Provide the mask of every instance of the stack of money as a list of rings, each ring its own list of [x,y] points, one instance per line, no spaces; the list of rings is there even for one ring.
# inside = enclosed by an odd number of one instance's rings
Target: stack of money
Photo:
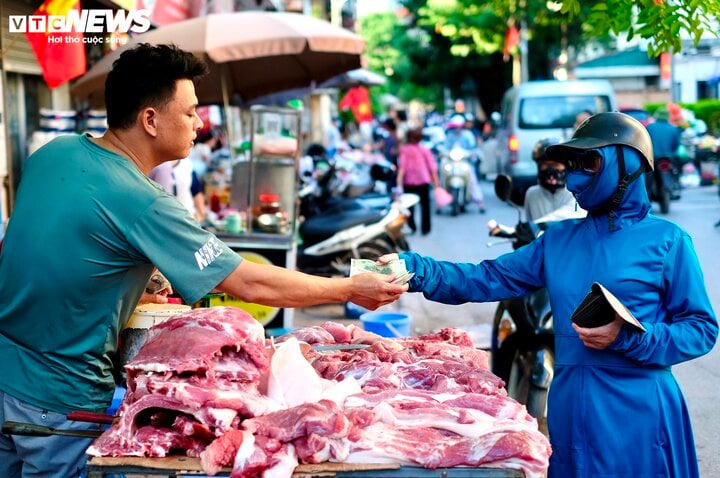
[[[350,276],[366,272],[371,272],[386,275],[392,275],[396,278],[391,282],[398,284],[406,284],[415,274],[407,271],[405,263],[403,259],[392,261],[386,264],[382,264],[368,259],[351,259],[350,272]]]

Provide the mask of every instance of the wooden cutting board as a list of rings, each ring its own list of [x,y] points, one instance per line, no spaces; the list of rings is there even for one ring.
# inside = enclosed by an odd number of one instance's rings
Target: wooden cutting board
[[[144,468],[151,470],[159,470],[188,475],[197,474],[204,474],[198,458],[194,458],[179,456],[173,456],[162,458],[130,457],[92,457],[87,464],[92,468],[111,467],[121,467]],[[389,469],[400,469],[400,464],[355,464],[326,462],[320,464],[300,465],[296,467],[294,476],[301,476],[310,474],[314,476],[333,476],[336,472]],[[223,472],[229,473],[231,469],[227,468]]]

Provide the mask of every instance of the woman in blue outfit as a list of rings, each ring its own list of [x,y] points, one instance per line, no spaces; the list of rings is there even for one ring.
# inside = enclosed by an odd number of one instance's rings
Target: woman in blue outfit
[[[557,222],[536,240],[514,252],[477,264],[442,262],[410,252],[401,256],[415,276],[410,282],[410,291],[423,293],[427,299],[450,304],[491,301],[523,296],[544,286],[548,289],[553,312],[556,347],[555,377],[549,395],[548,424],[553,451],[549,473],[550,478],[658,478],[687,478],[700,477],[688,409],[670,367],[708,353],[717,340],[718,328],[691,238],[674,223],[649,214],[650,206],[642,175],[653,166],[652,143],[643,125],[626,115],[613,112],[594,115],[579,126],[571,140],[549,148],[548,155],[565,163],[569,171],[566,185],[589,215],[584,219]],[[626,325],[618,316],[608,325],[591,329],[578,327],[569,319],[594,282],[600,282],[629,309],[647,330],[643,333]]]

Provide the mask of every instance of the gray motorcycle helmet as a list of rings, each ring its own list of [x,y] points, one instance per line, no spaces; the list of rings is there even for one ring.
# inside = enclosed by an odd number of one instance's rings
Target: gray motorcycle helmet
[[[558,138],[552,137],[548,137],[540,140],[534,145],[532,155],[533,160],[537,163],[539,163],[544,160],[552,159],[547,156],[547,151],[550,146],[553,146],[561,143],[561,140]]]
[[[580,150],[594,149],[612,145],[623,145],[633,148],[645,159],[647,171],[654,170],[653,146],[650,137],[645,127],[637,120],[626,114],[618,112],[605,112],[596,114],[588,118],[579,125],[570,140],[560,144],[549,146],[546,151],[547,156],[558,161],[566,163],[568,158],[573,156]]]

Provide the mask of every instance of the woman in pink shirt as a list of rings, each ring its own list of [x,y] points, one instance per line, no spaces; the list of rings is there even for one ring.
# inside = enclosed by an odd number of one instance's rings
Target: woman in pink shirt
[[[399,153],[397,181],[403,188],[404,192],[417,194],[420,199],[422,222],[421,231],[424,236],[431,231],[430,185],[439,186],[437,171],[437,164],[430,150],[419,144],[423,134],[421,129],[413,129],[407,132],[407,144],[401,146]],[[408,224],[412,231],[416,232],[415,213],[413,206]]]

